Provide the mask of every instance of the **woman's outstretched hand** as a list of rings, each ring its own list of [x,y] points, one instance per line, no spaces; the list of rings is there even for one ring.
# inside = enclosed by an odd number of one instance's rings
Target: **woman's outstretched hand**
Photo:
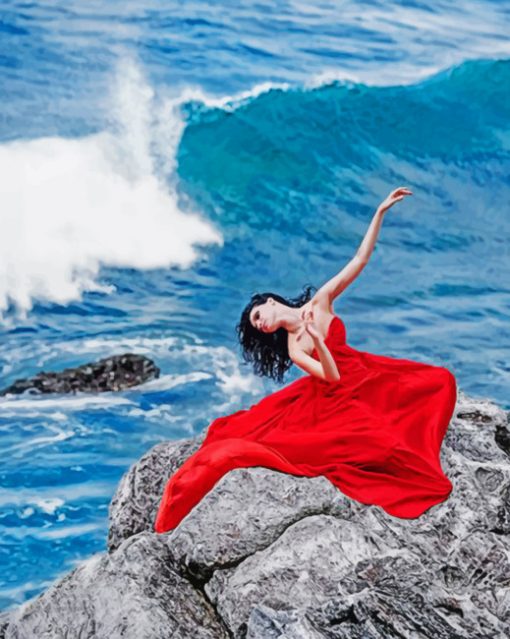
[[[391,192],[383,202],[379,206],[379,210],[385,213],[392,206],[397,202],[402,200],[406,195],[412,195],[412,191],[405,187],[399,187]]]

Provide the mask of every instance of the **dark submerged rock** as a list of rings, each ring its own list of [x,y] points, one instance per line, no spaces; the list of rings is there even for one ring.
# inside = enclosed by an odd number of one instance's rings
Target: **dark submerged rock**
[[[441,451],[441,462],[454,487],[450,497],[414,520],[395,519],[376,506],[366,506],[347,498],[324,477],[298,477],[260,467],[236,469],[227,473],[174,530],[159,536],[151,529],[166,479],[198,448],[204,436],[156,445],[125,473],[110,504],[109,552],[92,558],[31,602],[11,612],[5,631],[5,639],[37,637],[210,637],[244,639],[506,639],[510,634],[510,463],[505,444],[509,436],[507,414],[492,403],[469,398],[461,393]],[[139,625],[139,616],[152,619],[145,634]]]
[[[0,391],[0,395],[28,393],[33,394],[89,392],[93,393],[109,391],[117,391],[136,386],[159,377],[160,369],[148,357],[129,353],[104,358],[98,361],[75,367],[65,369],[59,372],[42,372],[31,378],[17,380],[4,390]]]

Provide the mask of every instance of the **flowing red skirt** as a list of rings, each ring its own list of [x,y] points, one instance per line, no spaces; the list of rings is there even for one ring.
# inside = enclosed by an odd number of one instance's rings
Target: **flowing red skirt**
[[[415,518],[431,507],[447,499],[453,487],[440,465],[440,447],[456,405],[457,390],[455,377],[447,368],[359,351],[346,344],[344,322],[336,315],[330,323],[325,341],[335,360],[341,375],[341,381],[329,383],[307,374],[248,408],[216,419],[211,423],[201,447],[182,464],[166,483],[153,529],[160,533],[173,529],[228,471],[235,468],[260,466],[299,476],[325,476],[347,496],[364,504],[378,505],[391,515],[402,518]]]

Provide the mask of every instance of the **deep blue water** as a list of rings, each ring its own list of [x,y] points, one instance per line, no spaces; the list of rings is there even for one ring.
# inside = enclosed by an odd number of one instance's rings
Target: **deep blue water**
[[[347,327],[347,342],[360,350],[444,365],[455,373],[460,390],[510,407],[510,248],[510,41],[510,5],[499,2],[331,2],[260,2],[241,7],[237,3],[128,1],[103,3],[89,1],[17,2],[6,0],[0,14],[0,156],[2,233],[0,237],[1,386],[42,370],[56,370],[129,350],[151,356],[163,371],[160,379],[128,392],[90,396],[4,399],[0,401],[0,610],[31,598],[81,561],[106,548],[108,504],[124,471],[155,443],[197,434],[214,418],[252,403],[279,386],[254,376],[242,362],[233,329],[245,304],[254,291],[274,291],[293,298],[307,282],[319,287],[353,256],[380,201],[396,186],[409,185],[415,194],[388,212],[370,263],[334,305]],[[287,383],[304,373],[292,368]]]

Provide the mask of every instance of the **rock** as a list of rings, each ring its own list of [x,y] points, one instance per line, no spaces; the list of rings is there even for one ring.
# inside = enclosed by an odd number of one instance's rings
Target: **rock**
[[[155,519],[160,499],[166,480],[199,446],[205,436],[205,433],[194,439],[159,443],[142,456],[140,460],[122,477],[115,494],[109,505],[109,517],[110,523],[108,537],[108,547],[111,552],[121,544],[123,540],[139,532],[152,529],[152,523]]]
[[[0,391],[0,395],[28,393],[33,394],[62,393],[118,391],[135,386],[159,377],[160,371],[152,361],[144,356],[127,353],[109,357],[73,368],[67,368],[60,372],[42,372],[31,378],[17,380],[4,390]]]
[[[97,639],[165,639],[169,637],[203,639],[228,639],[228,634],[216,616],[213,608],[195,588],[173,570],[164,538],[155,533],[143,532],[128,539],[112,554],[95,555],[52,586],[39,597],[24,604],[13,613],[5,633],[5,639],[45,639],[65,637],[80,639],[92,638]]]
[[[140,632],[137,618],[150,618],[148,633],[139,637],[231,637],[237,639],[454,639],[469,638],[506,639],[510,634],[510,479],[508,414],[488,401],[471,399],[459,392],[457,406],[441,450],[441,464],[454,486],[451,496],[413,521],[392,517],[376,506],[366,506],[346,497],[324,477],[308,478],[289,475],[260,467],[236,469],[227,473],[174,530],[159,536],[151,531],[166,479],[197,449],[204,436],[156,445],[126,472],[110,505],[109,553],[90,560],[84,575],[75,571],[9,618],[5,638],[65,636],[67,627],[73,631],[67,636],[100,637],[108,630],[110,638],[125,637],[123,622]],[[47,629],[53,623],[50,634],[23,634],[36,628]],[[75,606],[80,625],[68,626]],[[166,614],[169,618],[166,635],[159,634]],[[100,605],[98,589],[106,603]],[[125,561],[131,551],[136,559]],[[90,628],[80,635],[79,628]]]
[[[0,639],[5,639],[5,634],[7,627],[9,624],[11,617],[11,613],[9,612],[2,612],[4,613],[0,613]]]

